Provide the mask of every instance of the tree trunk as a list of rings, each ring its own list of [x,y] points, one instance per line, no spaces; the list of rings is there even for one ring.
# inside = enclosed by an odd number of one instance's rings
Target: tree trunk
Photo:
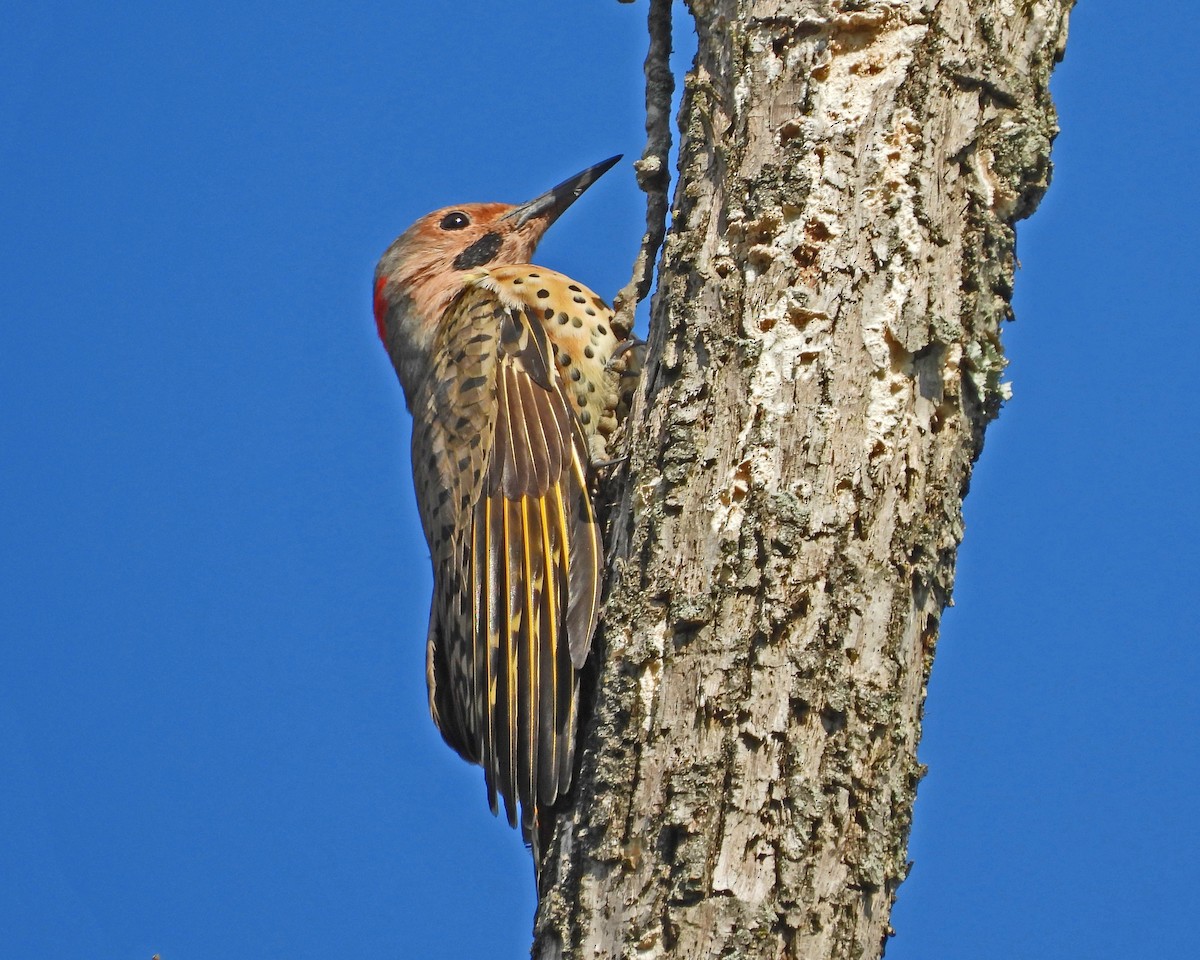
[[[613,570],[599,647],[601,661],[574,807],[562,814],[546,869],[533,954],[539,958],[874,958],[883,952],[895,891],[907,873],[906,844],[920,767],[916,759],[922,706],[941,614],[950,599],[963,496],[987,425],[1005,398],[999,324],[1010,315],[1015,221],[1031,213],[1047,185],[1055,117],[1047,86],[1052,66],[1062,56],[1070,0],[691,0],[700,45],[682,106],[680,177],[651,320],[648,361],[612,523]]]

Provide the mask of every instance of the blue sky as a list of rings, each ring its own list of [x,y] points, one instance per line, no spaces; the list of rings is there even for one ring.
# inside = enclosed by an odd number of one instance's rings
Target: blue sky
[[[640,153],[644,5],[458,2],[452,22],[437,4],[47,3],[8,8],[0,38],[0,531],[0,770],[0,956],[15,958],[414,957],[525,956],[533,906],[532,872],[517,835],[487,813],[481,775],[443,747],[425,711],[423,644],[430,577],[407,471],[408,417],[370,318],[370,275],[379,252],[418,214],[453,201],[525,199],[612,152]],[[1198,706],[1196,322],[1195,7],[1176,0],[1139,21],[1126,6],[1095,0],[1080,7],[1054,87],[1062,121],[1053,187],[1034,218],[1020,225],[1016,320],[1005,332],[1015,397],[990,430],[966,506],[967,534],[927,700],[923,782],[889,957],[1180,957],[1194,950]],[[643,216],[629,165],[612,170],[549,234],[538,260],[612,293],[626,281]]]

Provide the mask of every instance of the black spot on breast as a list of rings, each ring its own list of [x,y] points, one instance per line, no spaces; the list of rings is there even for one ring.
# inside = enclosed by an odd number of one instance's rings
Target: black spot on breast
[[[596,329],[600,336],[604,336],[608,333],[607,329],[604,324],[599,324]]]
[[[582,292],[582,288],[575,284],[570,284],[568,287],[569,290],[576,293]]]
[[[558,315],[558,323],[562,325],[566,325],[568,323],[569,319],[568,315],[564,312]]]
[[[545,289],[539,289],[536,294],[539,299],[544,299],[550,296],[549,290]]]
[[[467,247],[453,262],[452,267],[457,270],[465,270],[480,266],[490,262],[497,256],[504,240],[501,235],[493,232],[487,234]]]
[[[571,323],[573,327],[577,328],[581,328],[583,324],[581,318],[576,316],[571,318]]]
[[[593,349],[591,345],[589,345],[584,348],[584,353],[586,358],[590,359],[594,358],[595,354]]]
[[[546,308],[544,311],[544,319],[551,320],[554,316],[555,312],[553,308]]]
[[[585,298],[579,295],[575,295],[572,299],[576,304],[582,304],[586,303]]]

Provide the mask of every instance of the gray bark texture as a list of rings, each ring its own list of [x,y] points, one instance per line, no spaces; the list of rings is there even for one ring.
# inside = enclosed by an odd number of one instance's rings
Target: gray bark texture
[[[539,958],[876,958],[888,939],[890,906],[907,871],[906,844],[921,768],[916,757],[923,701],[943,609],[950,600],[963,497],[988,424],[1005,398],[999,326],[1010,315],[1015,221],[1030,214],[1047,186],[1056,121],[1047,81],[1063,53],[1070,0],[690,0],[700,48],[685,82],[679,179],[653,307],[646,371],[631,425],[628,459],[616,469],[610,550],[614,560],[599,648],[599,668],[574,806],[562,812],[545,869],[532,956]]]

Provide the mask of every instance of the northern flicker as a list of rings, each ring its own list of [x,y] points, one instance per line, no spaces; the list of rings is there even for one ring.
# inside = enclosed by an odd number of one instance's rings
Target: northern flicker
[[[606,456],[606,440],[615,427],[628,330],[614,329],[612,309],[581,282],[528,262],[545,230],[582,192],[621,158],[615,157],[585,170],[525,204],[475,203],[439,209],[421,218],[392,243],[380,260],[375,273],[374,309],[379,335],[392,360],[414,419],[412,457],[417,502],[433,563],[434,583],[427,643],[427,677],[431,715],[448,744],[466,760],[483,765],[489,806],[496,813],[500,796],[510,825],[520,824],[538,866],[549,823],[548,810],[571,786],[581,670],[588,655],[599,611],[604,566],[600,530],[591,498],[592,467]]]

